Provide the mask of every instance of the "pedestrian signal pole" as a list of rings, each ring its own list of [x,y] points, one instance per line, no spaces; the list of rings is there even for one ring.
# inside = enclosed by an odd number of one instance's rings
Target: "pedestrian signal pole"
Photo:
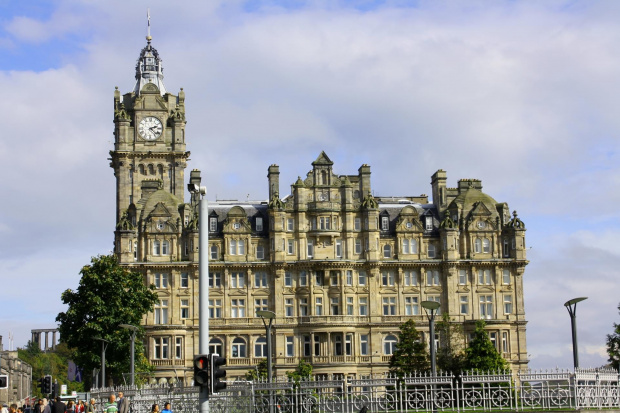
[[[209,325],[208,302],[209,298],[208,281],[209,275],[208,262],[208,252],[209,248],[208,241],[208,202],[206,198],[206,187],[190,183],[188,186],[188,191],[199,198],[199,352],[199,356],[195,357],[194,365],[194,369],[198,368],[196,364],[202,356],[206,356],[205,363],[200,365],[201,369],[207,369],[207,384],[208,382],[208,374],[209,365],[208,361],[209,345]],[[196,381],[197,375],[195,372],[194,380],[196,385],[200,385],[199,396],[199,413],[209,413],[209,389],[208,385],[202,385]],[[199,380],[202,380],[203,375],[199,375]]]

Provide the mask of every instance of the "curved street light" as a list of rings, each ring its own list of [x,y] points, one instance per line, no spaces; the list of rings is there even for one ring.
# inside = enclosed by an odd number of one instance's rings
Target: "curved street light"
[[[575,298],[568,301],[564,304],[568,311],[571,319],[572,339],[573,347],[573,351],[574,367],[576,370],[579,366],[577,337],[576,324],[576,309],[577,303],[585,300],[589,297],[578,297],[580,298]]]
[[[120,324],[119,327],[120,327],[131,330],[132,331],[131,340],[131,365],[130,369],[131,379],[131,385],[133,386],[135,383],[135,369],[134,365],[135,353],[135,340],[136,334],[139,329],[139,328],[129,324]]]

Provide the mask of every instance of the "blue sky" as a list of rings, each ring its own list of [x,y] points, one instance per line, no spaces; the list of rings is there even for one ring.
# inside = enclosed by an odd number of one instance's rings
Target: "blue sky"
[[[153,43],[164,60],[166,88],[176,93],[182,86],[187,93],[189,168],[201,168],[212,198],[261,199],[267,198],[266,169],[272,162],[281,165],[281,192],[310,169],[312,160],[324,149],[333,161],[336,174],[353,174],[363,162],[371,165],[374,192],[379,195],[417,195],[430,192],[430,176],[439,168],[447,170],[449,187],[462,178],[481,178],[486,192],[517,210],[527,226],[530,264],[524,276],[531,367],[568,367],[572,364],[569,317],[562,303],[576,296],[590,296],[579,308],[581,364],[596,367],[605,363],[604,342],[618,316],[619,211],[620,58],[618,54],[620,3],[612,1],[326,1],[219,1],[206,2],[57,0],[53,1],[0,1],[0,118],[4,126],[0,142],[0,161],[8,178],[0,181],[0,266],[6,310],[0,318],[0,335],[15,334],[15,345],[25,345],[31,329],[53,326],[55,315],[64,309],[57,298],[64,289],[77,287],[79,269],[94,255],[110,251],[113,237],[114,178],[107,160],[112,138],[112,98],[115,85],[124,93],[133,89],[135,60],[145,43],[147,6],[151,9]]]

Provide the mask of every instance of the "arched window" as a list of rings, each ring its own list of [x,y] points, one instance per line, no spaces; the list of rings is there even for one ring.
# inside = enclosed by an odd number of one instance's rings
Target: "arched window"
[[[254,356],[257,357],[267,357],[267,341],[265,337],[261,337],[256,340],[254,348]]]
[[[429,258],[435,258],[436,254],[436,250],[435,245],[431,244],[428,245],[428,250],[427,254]]]
[[[388,244],[387,243],[384,247],[384,258],[391,258],[391,246]]]
[[[478,238],[476,238],[474,244],[474,252],[476,253],[480,253],[482,250],[482,243],[480,239]]]
[[[418,252],[418,248],[417,241],[414,239],[412,239],[410,243],[410,248],[411,254],[417,254]]]
[[[160,241],[156,240],[154,241],[153,242],[153,255],[160,255]]]
[[[409,254],[409,240],[407,239],[403,239],[402,250],[403,250],[403,254]]]
[[[144,165],[140,164],[142,165],[139,165],[139,172],[141,175],[145,175],[146,173],[146,171]]]
[[[231,356],[234,358],[245,358],[246,356],[246,343],[244,339],[239,337],[238,337],[233,340],[232,347],[232,352]]]
[[[484,238],[482,241],[482,251],[485,253],[490,253],[490,242],[488,238]]]
[[[164,176],[162,175],[164,174],[163,167],[162,165],[158,165],[157,168],[158,172],[158,176],[163,180]]]
[[[230,255],[236,255],[236,251],[237,247],[236,240],[230,240]]]
[[[155,173],[154,167],[151,163],[150,165],[149,163],[148,168],[149,175],[154,175]]]
[[[389,335],[385,337],[384,342],[384,355],[392,355],[396,349],[397,345],[397,338],[393,335]]]
[[[218,259],[218,247],[216,245],[212,245],[210,249],[211,253],[211,259]]]
[[[223,357],[223,346],[222,342],[223,341],[218,338],[213,338],[210,340],[209,347],[209,352],[212,354],[218,354]]]
[[[170,248],[169,247],[169,242],[165,240],[161,242],[162,248],[162,255],[168,255],[169,253]]]

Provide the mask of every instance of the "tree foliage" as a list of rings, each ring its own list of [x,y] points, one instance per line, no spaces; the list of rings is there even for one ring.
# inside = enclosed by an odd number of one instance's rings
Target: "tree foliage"
[[[267,359],[263,359],[258,363],[256,367],[249,370],[248,371],[245,376],[246,380],[252,381],[259,380],[266,380],[268,377]]]
[[[607,351],[609,358],[608,360],[616,371],[620,370],[620,324],[614,322],[614,333],[607,335]],[[620,304],[618,307],[620,313]]]
[[[446,372],[450,372],[455,375],[459,374],[463,369],[466,355],[465,350],[466,343],[462,325],[463,324],[452,322],[448,313],[442,313],[442,319],[436,323],[436,331],[439,335],[440,339],[440,345],[437,351],[437,363],[438,369]]]
[[[42,397],[40,389],[37,385],[38,380],[46,375],[50,375],[61,384],[66,384],[69,392],[74,391],[83,391],[83,383],[79,382],[70,382],[68,379],[68,368],[69,360],[72,360],[73,352],[63,343],[58,344],[54,350],[49,350],[45,352],[41,351],[37,344],[29,340],[25,348],[18,348],[18,357],[22,360],[31,365],[33,369],[32,374],[32,395],[38,397]]]
[[[486,323],[482,320],[477,320],[476,327],[473,336],[466,351],[466,356],[464,365],[464,369],[468,370],[491,371],[502,371],[507,370],[508,366],[506,360],[500,355],[490,339],[488,334],[485,329]]]
[[[144,355],[142,340],[144,331],[140,325],[144,315],[152,309],[157,300],[157,294],[153,291],[155,286],[146,287],[142,274],[129,271],[119,265],[116,257],[112,255],[92,257],[91,264],[83,267],[80,273],[81,277],[77,291],[69,289],[63,292],[61,296],[63,303],[68,305],[67,311],[59,313],[55,320],[59,323],[60,339],[75,350],[73,361],[83,369],[85,377],[89,378],[93,369],[101,366],[101,341],[94,339],[98,337],[108,341],[105,354],[107,383],[111,377],[116,383],[123,383],[122,374],[130,371],[130,355],[131,331],[118,326],[122,324],[129,324],[138,327],[135,345],[135,373],[148,371],[152,369]]]
[[[411,319],[400,326],[399,341],[396,349],[393,353],[390,360],[390,372],[400,377],[417,372],[428,372],[430,369],[429,357],[426,344],[421,340],[421,336],[415,326],[415,322]]]
[[[313,366],[309,363],[302,359],[301,359],[298,364],[294,371],[286,371],[286,375],[297,384],[302,380],[307,380],[312,376]]]

